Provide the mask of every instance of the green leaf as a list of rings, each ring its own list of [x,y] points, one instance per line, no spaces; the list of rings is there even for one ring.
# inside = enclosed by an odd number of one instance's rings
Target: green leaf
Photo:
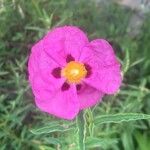
[[[130,63],[130,59],[129,50],[127,48],[125,52],[125,57],[123,65],[123,74],[124,74],[128,71]]]
[[[94,122],[97,126],[99,124],[110,123],[120,123],[125,121],[126,122],[139,120],[144,119],[150,119],[150,115],[146,114],[136,113],[124,113],[120,114],[116,114],[102,115],[98,117],[95,118]]]
[[[50,144],[59,145],[57,144],[61,145],[61,140],[57,138],[50,137],[46,137],[42,139],[44,140],[43,141],[48,144]]]
[[[128,126],[125,126],[126,130],[121,134],[121,138],[122,144],[125,150],[135,150],[133,139],[132,134],[133,136],[133,130],[132,129],[133,125],[132,127],[129,123]]]
[[[117,139],[103,138],[89,137],[88,137],[86,141],[86,148],[89,149],[99,147],[97,148],[102,148],[106,149],[110,148],[110,146],[117,143],[119,141]]]
[[[138,146],[140,150],[149,150],[150,145],[150,141],[149,143],[150,139],[149,135],[145,132],[146,133],[141,133],[138,131],[137,131],[134,136],[137,142]]]
[[[31,131],[32,133],[37,135],[49,133],[56,132],[62,132],[67,131],[73,129],[72,125],[63,124],[61,125],[57,122],[51,122],[53,123],[48,123],[50,124],[46,125],[43,127],[36,129],[32,129]]]

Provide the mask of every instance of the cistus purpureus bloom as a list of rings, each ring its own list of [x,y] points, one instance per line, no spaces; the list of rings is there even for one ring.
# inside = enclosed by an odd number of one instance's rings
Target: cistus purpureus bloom
[[[97,39],[90,42],[85,34],[78,27],[72,26],[65,26],[61,27],[58,27],[48,32],[46,36],[44,37],[32,47],[32,51],[30,55],[28,65],[29,79],[35,99],[36,106],[43,111],[61,118],[66,119],[73,119],[77,115],[80,110],[90,107],[96,104],[101,101],[104,94],[113,94],[118,91],[122,81],[121,76],[120,64],[117,59],[111,46],[106,40],[102,39]]]

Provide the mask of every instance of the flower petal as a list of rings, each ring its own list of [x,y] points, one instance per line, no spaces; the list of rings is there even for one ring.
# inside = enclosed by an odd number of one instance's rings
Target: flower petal
[[[56,28],[49,32],[48,33],[43,39],[44,43],[44,49],[48,55],[52,57],[58,64],[65,65],[66,61],[66,59],[65,61],[67,55],[70,54],[76,59],[79,57],[82,49],[88,42],[88,40],[86,36],[79,28],[72,26],[63,26],[65,27],[60,27]]]
[[[32,89],[35,97],[39,98],[40,99],[50,99],[53,93],[61,88],[62,87],[59,87],[55,84],[51,85],[48,83],[44,81],[43,80],[40,75],[36,75],[38,76],[35,76],[33,81],[32,82]]]
[[[61,118],[70,120],[74,118],[77,114],[79,110],[79,101],[77,96],[75,87],[73,86],[72,86],[67,90],[63,91],[59,90],[56,91],[51,93],[47,91],[47,95],[49,95],[50,96],[46,98],[42,97],[36,97],[35,100],[37,106],[43,111],[56,116]],[[46,89],[43,89],[43,92],[46,92]]]
[[[86,83],[105,93],[110,94],[116,93],[121,84],[121,76],[120,65],[115,56],[114,52],[112,48],[108,42],[102,39],[98,39],[91,42],[89,46],[84,48],[80,58],[80,61],[86,63],[84,64],[88,64],[92,69],[92,72],[90,76],[84,80]]]
[[[89,86],[86,84],[82,84],[81,88],[77,94],[78,94],[79,101],[80,105],[80,109],[83,109],[94,106],[96,104],[101,101],[104,94],[104,93],[101,92],[94,88]]]
[[[42,40],[38,42],[38,43],[33,46],[31,54],[29,59],[28,68],[29,74],[29,78],[31,85],[32,86],[33,86],[33,82],[38,82],[37,79],[37,78],[41,78],[39,79],[44,81],[42,82],[47,82],[49,86],[50,89],[56,89],[60,88],[64,81],[64,79],[63,78],[59,78],[57,79],[53,76],[53,72],[52,72],[55,68],[59,67],[57,63],[47,55],[43,49],[43,42]]]
[[[41,41],[39,41],[39,42],[35,44],[32,48],[31,55],[30,53],[28,64],[28,69],[29,77],[29,81],[32,83],[35,73],[36,75],[39,71],[38,58],[40,57],[38,57],[40,54],[40,49],[42,49],[41,45]]]

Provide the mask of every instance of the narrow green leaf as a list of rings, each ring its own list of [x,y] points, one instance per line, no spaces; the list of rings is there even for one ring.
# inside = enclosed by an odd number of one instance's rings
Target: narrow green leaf
[[[42,134],[50,133],[55,132],[62,132],[67,131],[73,129],[73,127],[69,125],[63,124],[61,125],[57,122],[53,122],[49,124],[44,126],[45,127],[43,127],[36,129],[32,129],[31,131],[32,133],[37,135]]]
[[[43,141],[44,141],[48,144],[50,144],[59,145],[57,144],[61,145],[61,140],[58,138],[49,137],[45,137],[44,139],[43,137]]]
[[[149,140],[150,142],[150,138],[148,134],[147,135],[145,131],[145,133],[141,133],[138,131],[137,131],[134,136],[137,142],[138,146],[140,150],[149,150],[150,144]]]
[[[123,113],[121,114],[114,114],[110,115],[112,114],[106,115],[102,115],[98,117],[95,118],[94,122],[97,126],[99,124],[110,123],[118,123],[126,121],[126,122],[139,120],[144,119],[150,119],[150,115],[146,114],[136,113]]]
[[[135,66],[136,65],[137,65],[145,60],[145,58],[142,58],[134,62],[130,65],[130,68]]]
[[[101,139],[103,138],[89,137],[88,137],[86,141],[86,148],[89,149],[98,147],[99,148],[105,148],[103,149],[111,148],[108,146],[110,146],[117,143],[119,141],[117,139],[113,139],[107,138],[103,139],[105,138]]]
[[[5,71],[1,71],[0,74],[0,76],[3,76],[8,74],[10,72]]]
[[[125,57],[123,65],[123,74],[124,74],[128,71],[130,63],[130,59],[129,50],[127,48],[125,52]]]

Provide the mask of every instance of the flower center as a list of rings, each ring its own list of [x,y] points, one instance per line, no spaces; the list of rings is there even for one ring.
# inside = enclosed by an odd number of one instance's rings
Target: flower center
[[[84,65],[85,64],[79,63],[81,62],[72,61],[68,63],[61,71],[61,76],[65,77],[69,83],[80,83],[83,78],[87,75],[87,71]]]

